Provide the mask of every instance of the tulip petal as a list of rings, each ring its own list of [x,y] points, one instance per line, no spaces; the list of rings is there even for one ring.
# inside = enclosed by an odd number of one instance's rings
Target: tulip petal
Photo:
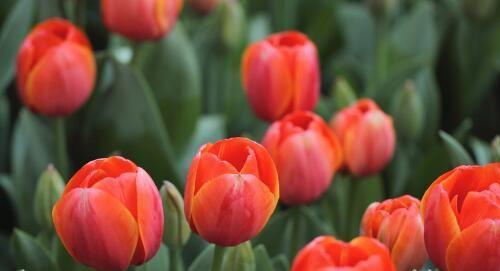
[[[366,262],[370,262],[370,265],[366,266],[372,268],[365,270],[396,271],[395,267],[390,257],[389,251],[386,246],[381,243],[375,239],[367,237],[357,237],[350,242],[352,246],[362,249],[367,255],[371,255]],[[376,260],[372,259],[374,255],[377,255],[380,260]],[[363,262],[360,262],[360,267],[364,267]]]
[[[283,116],[291,105],[293,97],[293,89],[291,74],[286,60],[280,52],[266,41],[263,41],[250,45],[244,53],[242,64],[242,74],[243,82],[250,104],[257,115],[261,118],[267,120],[276,120]]]
[[[456,218],[450,204],[448,194],[444,189],[442,184],[438,184],[430,193],[424,213],[424,237],[427,251],[431,259],[439,269],[445,269],[446,267],[445,257],[447,248],[449,244],[454,238],[460,234],[460,229]]]
[[[313,43],[309,41],[305,38],[306,42],[300,47],[294,50],[293,61],[294,65],[293,82],[295,91],[294,98],[294,111],[299,110],[313,110],[316,105],[319,98],[320,90],[320,76],[318,58],[316,48]]]
[[[423,235],[424,233],[423,223],[418,210],[416,206],[412,206],[404,213],[405,217],[403,223],[399,229],[397,240],[391,248],[391,257],[397,268],[397,270],[411,270],[415,269],[420,270],[424,263],[427,257]]]
[[[26,103],[36,111],[49,115],[64,115],[80,107],[89,98],[95,80],[96,72],[95,61],[91,51],[87,48],[73,43],[66,42],[48,51],[45,55],[36,65],[32,70],[27,79],[26,92],[25,91]]]
[[[331,182],[334,171],[334,162],[329,158],[333,157],[332,151],[325,139],[317,133],[313,131],[308,131],[303,133],[294,135],[289,137],[281,144],[276,161],[276,165],[278,169],[279,177],[281,183],[280,188],[281,199],[287,204],[304,204],[315,200],[327,189]]]
[[[471,270],[492,271],[498,271],[500,266],[500,220],[485,219],[478,222],[467,228],[450,243],[446,256],[447,270],[454,271],[467,271]]]
[[[274,195],[270,192],[268,187],[253,175],[225,174],[214,179],[206,183],[193,198],[192,209],[192,217],[196,230],[203,238],[210,242],[223,246],[232,246],[248,240],[257,235],[262,229],[272,213],[276,205]]]
[[[138,265],[152,258],[157,252],[161,244],[164,224],[164,217],[161,199],[158,189],[151,178],[142,168],[138,168],[136,181],[137,199],[137,216],[140,238],[139,242],[141,243],[137,248],[137,250],[132,261],[133,264]]]
[[[493,183],[488,190],[485,190],[481,192],[469,192],[465,197],[459,217],[459,223],[462,230],[479,221],[483,219],[500,219],[500,183]]]
[[[139,234],[137,224],[130,212],[114,197],[100,190],[92,188],[88,189],[76,188],[63,197],[55,206],[53,210],[53,219],[56,230],[68,252],[80,262],[99,270],[125,270],[129,265],[135,250]]]
[[[329,236],[321,236],[316,238],[302,249],[301,249],[294,260],[292,266],[291,271],[315,271],[321,268],[333,267],[337,264],[339,256],[343,246],[340,242]],[[337,270],[336,268],[331,270]]]

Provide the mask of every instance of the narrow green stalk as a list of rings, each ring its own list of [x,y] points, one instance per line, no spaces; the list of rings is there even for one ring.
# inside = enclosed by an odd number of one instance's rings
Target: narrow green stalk
[[[132,58],[130,62],[130,65],[133,67],[137,68],[139,59],[139,51],[141,47],[142,42],[133,42],[132,45]]]
[[[65,121],[63,117],[59,117],[54,120],[54,131],[56,146],[56,168],[61,174],[63,178],[67,178],[68,170],[68,156],[66,138],[65,125]]]
[[[225,250],[225,248],[216,245],[214,250],[214,254],[213,258],[211,271],[221,271],[222,269],[223,261]]]
[[[291,219],[292,219],[292,227],[290,239],[291,240],[290,249],[290,259],[294,258],[299,248],[300,237],[301,227],[301,221],[302,217],[301,215],[300,206],[296,206],[298,207],[293,207]]]
[[[169,249],[170,258],[169,256],[170,262],[170,271],[183,271],[184,269],[184,267],[182,257],[182,250],[180,249]]]

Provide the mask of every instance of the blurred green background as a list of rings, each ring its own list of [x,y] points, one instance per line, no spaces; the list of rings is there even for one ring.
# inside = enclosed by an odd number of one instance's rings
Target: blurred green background
[[[370,202],[407,193],[420,197],[431,182],[442,173],[459,164],[486,163],[494,160],[491,142],[500,129],[500,3],[496,0],[380,0],[358,1],[326,0],[270,0],[224,1],[208,15],[202,17],[185,2],[183,12],[173,31],[159,42],[136,45],[107,31],[100,18],[99,1],[68,0],[1,0],[0,8],[0,270],[12,270],[17,261],[25,261],[15,250],[27,250],[39,260],[47,258],[46,265],[32,270],[47,270],[54,263],[66,271],[68,259],[60,255],[61,245],[48,237],[35,222],[33,214],[33,197],[38,178],[48,165],[56,162],[53,120],[30,113],[20,104],[14,79],[15,57],[20,44],[33,25],[49,17],[63,16],[62,9],[71,10],[80,1],[83,26],[93,45],[98,65],[98,79],[91,100],[66,122],[70,167],[65,179],[89,160],[113,154],[123,155],[147,170],[159,185],[164,180],[170,180],[182,191],[186,173],[193,156],[201,144],[230,136],[243,135],[259,141],[268,125],[254,116],[246,101],[240,80],[240,60],[245,46],[274,32],[295,29],[305,32],[318,47],[321,68],[322,96],[316,111],[327,120],[345,104],[346,93],[353,91],[357,97],[371,97],[393,116],[398,134],[398,143],[393,161],[382,174],[353,183],[347,176],[338,175],[328,193],[319,202],[300,210],[306,219],[296,240],[301,246],[318,234],[333,234],[347,241],[357,234],[362,213]],[[281,205],[265,230],[253,243],[256,247],[257,270],[269,262],[276,271],[286,270],[289,263],[289,210]],[[191,263],[207,244],[193,236],[184,251],[185,263]],[[13,234],[14,227],[23,230]],[[132,48],[139,48],[134,56]]]

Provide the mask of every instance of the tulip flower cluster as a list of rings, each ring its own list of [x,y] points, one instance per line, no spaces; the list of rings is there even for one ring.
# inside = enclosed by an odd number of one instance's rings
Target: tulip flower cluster
[[[148,172],[129,160],[117,155],[88,162],[70,178],[64,189],[63,179],[52,166],[42,177],[36,190],[37,223],[48,231],[54,229],[66,250],[78,262],[99,270],[126,270],[131,265],[141,265],[154,257],[164,241],[172,252],[180,253],[193,232],[216,247],[213,266],[221,264],[219,248],[239,245],[252,239],[261,233],[276,209],[280,198],[286,209],[297,210],[320,199],[331,186],[336,174],[346,174],[356,179],[381,173],[391,161],[396,147],[396,135],[392,118],[372,99],[362,98],[334,113],[329,122],[313,112],[320,96],[320,77],[318,53],[315,45],[305,34],[294,31],[273,34],[248,46],[241,59],[242,84],[249,104],[258,118],[270,122],[260,144],[245,137],[233,137],[202,145],[192,160],[186,177],[184,197],[173,183],[165,182],[159,191]],[[291,271],[339,270],[408,271],[421,268],[428,257],[443,271],[479,270],[498,271],[500,267],[500,162],[482,166],[460,166],[442,175],[428,188],[421,200],[408,195],[371,203],[362,217],[359,236],[347,243],[328,235],[317,237],[299,251],[290,248],[293,259]],[[81,108],[90,97],[96,81],[96,65],[90,41],[82,30],[64,19],[53,18],[38,24],[24,40],[17,55],[17,86],[22,103],[33,112],[52,117],[68,116]],[[109,31],[117,33],[135,41],[149,41],[161,39],[174,27],[183,5],[183,0],[101,0],[102,19]],[[408,138],[415,138],[422,132],[422,114],[414,127],[404,125],[407,118],[399,118],[398,133],[405,130]],[[217,0],[189,0],[192,7],[200,13],[207,14],[218,4]],[[421,105],[412,89],[402,101],[410,100],[420,114]],[[253,250],[248,243],[233,252]],[[405,108],[401,102],[395,112],[401,112]]]

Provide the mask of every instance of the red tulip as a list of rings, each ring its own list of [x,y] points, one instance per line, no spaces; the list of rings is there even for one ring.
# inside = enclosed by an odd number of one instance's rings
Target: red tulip
[[[291,271],[345,271],[349,270],[358,271],[396,271],[390,257],[389,252],[385,246],[375,239],[366,237],[358,237],[354,239],[349,243],[346,243],[329,236],[322,236],[316,238],[302,249],[298,254],[294,260]]]
[[[192,230],[208,241],[221,246],[233,246],[251,239],[260,232],[275,209],[279,196],[278,176],[272,159],[264,147],[246,138],[233,138],[219,141],[214,144],[209,143],[201,147],[199,151],[194,158],[188,173],[185,192],[185,215],[190,224]]]
[[[310,203],[320,197],[327,189],[331,183],[334,173],[340,166],[342,162],[342,154],[340,145],[336,137],[331,131],[326,123],[318,116],[311,112],[301,111],[297,111],[284,117],[283,119],[272,124],[265,135],[263,140],[263,144],[268,150],[275,162],[278,170],[280,185],[280,192],[282,201],[289,205],[294,205]]]
[[[395,146],[395,133],[391,117],[387,115],[370,99],[362,99],[355,104],[338,112],[331,121],[331,125],[334,131],[339,138],[343,147],[346,165],[350,172],[356,176],[364,176],[377,173],[385,167],[392,158]]]
[[[71,114],[82,106],[89,98],[94,85],[96,73],[95,61],[90,43],[85,34],[69,22],[62,19],[50,19],[37,25],[25,39],[18,53],[17,60],[17,83],[21,99],[26,106],[35,112],[50,116],[63,116]]]
[[[493,163],[483,166],[460,166],[440,176],[428,189],[423,196],[421,208],[424,220],[424,236],[426,248],[429,256],[438,268],[444,271],[476,270],[487,271],[498,271],[500,266],[500,163]]]
[[[79,262],[99,270],[124,270],[131,264],[137,265],[143,263],[153,257],[159,249],[162,238],[164,218],[162,204],[159,192],[150,176],[142,169],[129,160],[117,156],[108,158],[91,161],[81,168],[71,179],[65,189],[62,197],[56,204],[53,209],[52,215],[56,231],[70,255]]]
[[[320,77],[317,50],[314,44],[302,33],[291,31],[271,35],[264,40],[251,44],[244,54],[242,62],[242,75],[244,87],[251,106],[258,117],[264,120],[271,121],[279,119],[288,113],[300,110],[312,110],[316,105],[319,97]]]
[[[396,266],[398,271],[410,271],[415,269],[419,270],[425,262],[427,255],[424,243],[423,232],[424,234],[423,222],[421,218],[419,210],[420,206],[420,201],[408,195],[393,199],[388,199],[380,203],[378,202],[372,203],[367,209],[363,217],[361,225],[362,235],[370,237],[376,238],[387,246],[391,253],[391,257]]]
[[[120,34],[130,39],[138,41],[155,40],[162,38],[168,32],[173,28],[183,5],[183,0],[101,0],[101,6],[104,23],[109,30]]]

